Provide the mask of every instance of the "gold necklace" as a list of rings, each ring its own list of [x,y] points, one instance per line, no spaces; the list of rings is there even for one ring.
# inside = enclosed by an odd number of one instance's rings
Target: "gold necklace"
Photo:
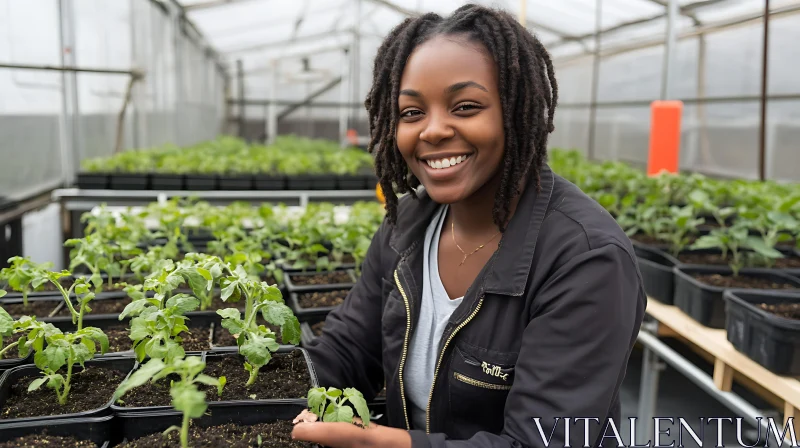
[[[490,242],[500,233],[499,231],[494,235],[485,243],[479,246],[468,254],[459,246],[455,239],[454,224],[454,219],[451,222],[451,232],[453,241],[456,246],[461,252],[464,256],[464,258],[458,266],[462,266],[465,262],[468,257],[475,253],[487,245]]]

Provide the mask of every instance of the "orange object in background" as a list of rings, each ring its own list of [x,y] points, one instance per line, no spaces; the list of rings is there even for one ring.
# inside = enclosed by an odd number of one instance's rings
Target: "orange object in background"
[[[665,171],[676,174],[679,170],[679,158],[681,131],[681,122],[683,106],[682,101],[654,101],[651,105],[651,128],[647,173],[650,177]]]
[[[376,196],[380,203],[385,204],[385,198],[382,191],[380,184],[377,184],[376,187],[375,192],[376,190]]]
[[[356,130],[354,129],[348,129],[347,133],[347,137],[351,145],[357,145],[358,143],[358,134]]]

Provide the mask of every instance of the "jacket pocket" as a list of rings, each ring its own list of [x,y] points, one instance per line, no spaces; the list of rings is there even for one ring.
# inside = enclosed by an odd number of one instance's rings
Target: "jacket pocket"
[[[466,345],[460,344],[455,346],[449,372],[448,387],[450,411],[453,425],[459,428],[459,434],[464,429],[471,431],[487,430],[498,434],[504,426],[504,413],[506,400],[514,381],[515,366],[511,360],[516,358],[515,354],[491,352]]]

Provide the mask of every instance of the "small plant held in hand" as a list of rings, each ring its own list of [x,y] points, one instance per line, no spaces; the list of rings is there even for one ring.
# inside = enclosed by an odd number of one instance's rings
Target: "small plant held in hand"
[[[254,384],[260,368],[266,365],[271,359],[271,353],[277,351],[279,347],[274,333],[264,325],[256,325],[256,318],[260,312],[265,321],[281,328],[282,339],[285,343],[298,344],[300,336],[300,325],[290,308],[284,304],[279,288],[251,279],[241,265],[221,281],[222,300],[237,302],[244,296],[246,302],[244,316],[235,307],[216,311],[223,318],[222,324],[237,340],[239,351],[246,359],[244,367],[250,374],[247,386]]]
[[[70,389],[75,364],[84,367],[84,363],[93,358],[99,344],[101,354],[107,353],[109,346],[108,337],[97,327],[83,327],[83,317],[86,312],[92,310],[87,306],[94,296],[84,278],[77,278],[70,290],[76,291],[78,308],[77,312],[71,302],[69,293],[58,285],[73,317],[73,322],[77,322],[76,332],[65,333],[49,324],[34,334],[30,333],[27,340],[20,339],[19,352],[22,357],[27,356],[29,346],[35,351],[34,363],[42,372],[44,376],[33,381],[28,387],[28,391],[37,390],[44,384],[55,391],[60,405],[66,404]],[[51,281],[57,284],[60,276],[70,274],[66,271],[59,273],[51,273]],[[60,368],[67,367],[66,375],[59,374]],[[38,323],[34,321],[26,322],[35,328]]]
[[[27,310],[28,304],[28,295],[32,292],[38,290],[43,284],[48,282],[48,277],[47,275],[53,264],[48,262],[39,264],[33,262],[27,257],[22,257],[16,256],[8,259],[10,266],[0,270],[0,281],[7,283],[9,287],[18,292],[22,293],[23,299],[23,308]]]
[[[354,388],[345,388],[343,391],[335,388],[328,388],[320,387],[309,390],[307,397],[307,401],[310,412],[316,415],[325,422],[339,422],[354,423],[354,416],[353,407],[364,425],[364,427],[368,427],[370,420],[370,412],[365,399],[361,393]],[[352,407],[346,405],[349,403]]]
[[[145,364],[135,372],[117,388],[113,398],[115,402],[131,389],[138,387],[149,381],[154,382],[173,374],[179,376],[180,380],[171,382],[170,392],[173,407],[183,414],[181,427],[173,426],[164,431],[164,435],[179,429],[181,446],[185,448],[188,447],[189,424],[191,419],[202,417],[207,408],[206,397],[205,393],[197,388],[199,384],[215,387],[220,397],[227,379],[223,376],[217,379],[202,373],[206,365],[199,357],[190,356],[185,358],[177,358],[165,363],[159,359],[152,359]]]

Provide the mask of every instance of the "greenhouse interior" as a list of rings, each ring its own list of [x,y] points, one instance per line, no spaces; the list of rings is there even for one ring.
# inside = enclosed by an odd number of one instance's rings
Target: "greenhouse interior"
[[[0,447],[590,447],[800,446],[800,0],[14,0],[0,2],[0,218]]]

